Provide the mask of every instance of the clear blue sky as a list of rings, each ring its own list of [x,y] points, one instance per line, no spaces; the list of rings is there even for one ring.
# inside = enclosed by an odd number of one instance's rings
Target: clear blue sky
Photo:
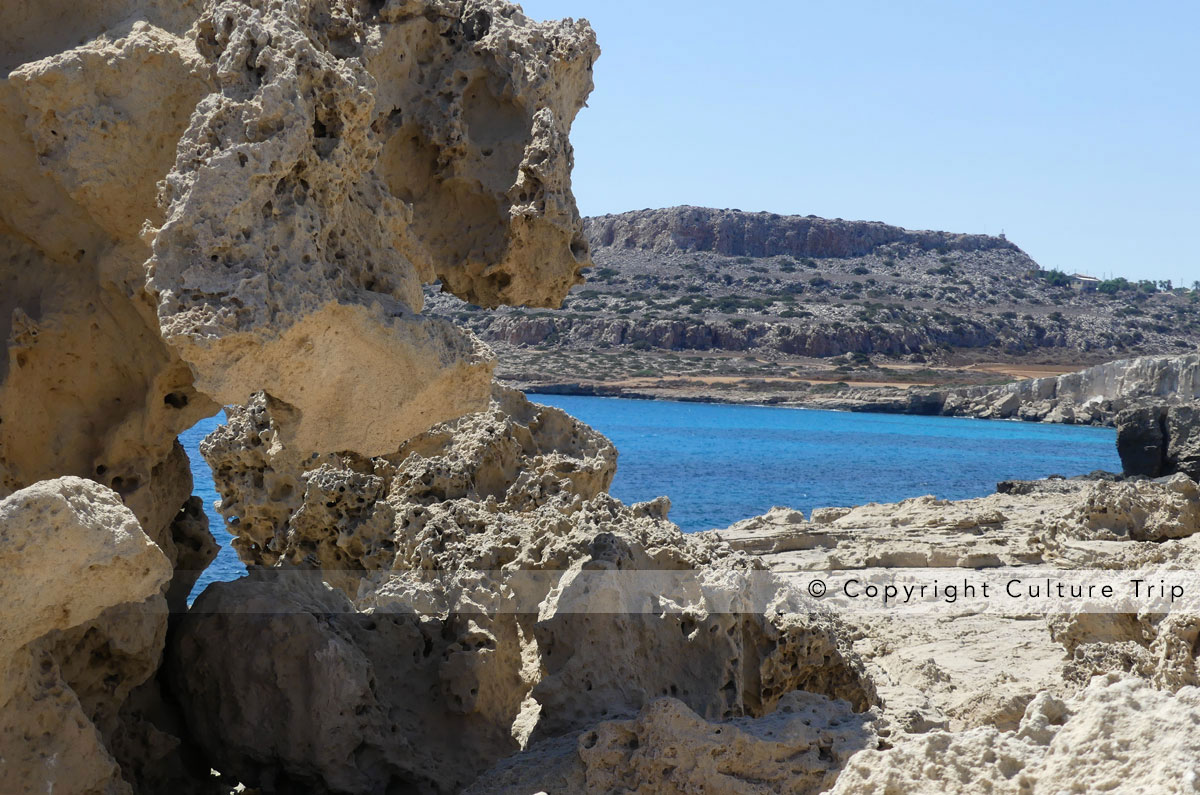
[[[1200,2],[982,2],[761,0],[737,3],[694,0],[528,0],[521,5],[532,18],[587,17],[597,31],[603,54],[595,69],[596,90],[575,124],[575,193],[584,215],[685,204],[884,221],[910,228],[992,233],[1004,232],[1046,268],[1142,278],[1200,281]]]

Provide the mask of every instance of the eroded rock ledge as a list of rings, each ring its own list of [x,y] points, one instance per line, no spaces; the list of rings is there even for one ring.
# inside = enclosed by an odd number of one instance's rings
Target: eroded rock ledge
[[[596,38],[585,22],[535,23],[507,2],[304,0],[109,0],[86,5],[18,0],[1,8],[0,165],[0,339],[0,497],[14,499],[68,475],[95,483],[72,503],[101,548],[125,538],[128,518],[171,570],[149,589],[130,577],[123,594],[100,586],[124,570],[114,562],[63,557],[61,580],[32,581],[36,569],[14,565],[13,593],[44,587],[47,599],[92,586],[104,609],[36,621],[18,647],[53,635],[45,666],[10,665],[13,698],[37,692],[25,669],[43,673],[36,686],[55,694],[53,721],[79,726],[94,752],[58,754],[53,733],[5,732],[5,781],[38,790],[156,791],[209,786],[208,771],[159,671],[170,607],[179,612],[196,576],[216,554],[177,435],[224,405],[246,405],[257,393],[288,409],[277,429],[293,454],[329,451],[364,456],[391,453],[430,427],[488,406],[493,354],[468,333],[421,313],[421,285],[430,281],[479,304],[556,305],[590,260],[570,188],[570,126],[590,89]],[[52,516],[24,498],[13,504],[13,526],[51,533]],[[115,499],[131,514],[118,517],[106,507]]]
[[[897,731],[889,737],[889,749],[864,751],[851,758],[833,788],[834,792],[977,791],[1016,792],[1103,789],[1131,779],[1149,791],[1186,792],[1197,697],[1196,618],[1190,613],[1090,613],[1067,610],[1043,616],[959,615],[945,618],[879,613],[847,617],[859,654]],[[954,570],[1013,569],[1016,576],[1026,567],[1128,571],[1196,570],[1200,548],[1200,493],[1194,480],[1179,474],[1158,480],[1075,479],[1005,483],[1000,494],[952,503],[925,496],[895,504],[819,509],[809,518],[783,507],[712,534],[732,547],[755,555],[774,571],[853,570],[862,574],[926,566],[946,570],[942,581],[954,581]]]
[[[902,400],[893,399],[893,406],[882,401],[878,408],[920,413],[1080,424],[1114,425],[1121,412],[1147,403],[1158,404],[1189,402],[1200,399],[1200,355],[1189,354],[1180,356],[1155,356],[1120,360],[1059,376],[1023,380],[997,387],[973,387],[937,391],[914,390]]]
[[[317,791],[376,791],[403,783],[431,791],[458,791],[491,765],[535,742],[585,730],[594,722],[634,714],[663,697],[673,698],[699,722],[767,716],[788,693],[801,689],[844,701],[842,709],[863,711],[877,701],[833,616],[729,611],[704,593],[661,594],[662,606],[640,613],[583,611],[575,607],[587,595],[574,580],[581,572],[691,571],[719,592],[722,580],[760,564],[710,539],[685,535],[666,520],[667,500],[627,507],[604,493],[616,468],[616,452],[606,439],[559,410],[529,403],[520,393],[497,387],[489,410],[435,428],[388,456],[292,455],[276,432],[272,406],[261,397],[210,436],[204,446],[244,561],[260,567],[250,579],[210,586],[181,624],[172,651],[172,677],[191,727],[215,766],[249,784],[278,786],[282,780]],[[299,713],[309,697],[329,705],[311,719],[282,724],[270,716]],[[275,664],[237,651],[258,642],[274,650]],[[515,574],[512,585],[493,576]]]
[[[1074,616],[1020,628],[1026,666],[989,679],[906,656],[913,643],[975,647],[983,661],[1012,650],[1018,628],[979,620],[931,627],[851,621],[803,603],[771,573],[798,562],[881,567],[912,559],[948,567],[1045,562],[1113,567],[1192,562],[1199,499],[1192,479],[1022,487],[983,501],[947,505],[928,499],[802,516],[781,511],[724,533],[685,536],[669,520],[667,499],[627,507],[606,493],[617,461],[612,444],[583,424],[491,384],[492,354],[466,331],[421,313],[421,285],[431,283],[477,305],[557,305],[589,260],[570,186],[570,127],[590,88],[596,41],[586,22],[536,23],[502,0],[107,0],[87,5],[19,0],[0,7],[0,40],[7,76],[0,84],[0,248],[0,322],[7,353],[0,361],[0,603],[0,780],[12,791],[217,793],[244,784],[268,792],[430,792],[777,790],[1071,786],[1130,780],[1171,787],[1174,762],[1194,756],[1196,621],[1173,615]],[[212,586],[185,612],[185,594],[215,553],[177,434],[225,405],[229,420],[204,443],[248,577]],[[638,610],[623,609],[621,592],[590,588],[592,574],[687,574],[690,588],[634,591]],[[1078,769],[1075,749],[1106,732],[1130,752],[1103,747]],[[773,587],[765,608],[738,590],[749,574]],[[1135,708],[1154,715],[1167,736],[1151,746]],[[895,233],[873,226],[843,230],[851,240]]]

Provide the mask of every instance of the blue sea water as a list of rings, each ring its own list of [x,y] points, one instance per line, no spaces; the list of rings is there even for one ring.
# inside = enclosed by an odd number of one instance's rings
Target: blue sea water
[[[192,591],[189,602],[201,593],[207,585],[215,581],[229,581],[244,575],[246,570],[231,545],[232,537],[226,530],[223,519],[216,509],[215,504],[219,497],[214,484],[211,470],[199,451],[200,442],[219,425],[225,421],[224,413],[202,420],[178,437],[188,456],[193,477],[193,493],[203,500],[205,512],[208,518],[210,530],[220,545],[218,556],[199,578]]]
[[[688,532],[719,528],[782,504],[809,513],[813,508],[893,501],[928,494],[951,500],[989,495],[999,480],[1040,478],[1053,474],[1072,476],[1100,469],[1120,471],[1113,429],[983,420],[570,396],[530,395],[531,400],[561,408],[607,435],[619,449],[619,464],[611,493],[629,504],[666,494],[672,500],[671,519]],[[222,545],[222,552],[197,585],[196,595],[211,581],[233,579],[244,573],[213,504],[217,498],[209,469],[198,452],[199,441],[223,420],[216,416],[202,422],[180,437],[192,462],[196,493],[204,499],[213,532]]]
[[[664,494],[672,499],[671,519],[687,532],[718,528],[782,505],[810,513],[813,508],[893,501],[929,494],[945,499],[964,499],[991,494],[999,480],[1041,478],[1052,474],[1079,475],[1098,469],[1120,471],[1113,429],[977,419],[840,412],[785,408],[531,394],[530,400],[559,407],[609,436],[619,451],[618,468],[611,492],[625,502],[645,501]]]

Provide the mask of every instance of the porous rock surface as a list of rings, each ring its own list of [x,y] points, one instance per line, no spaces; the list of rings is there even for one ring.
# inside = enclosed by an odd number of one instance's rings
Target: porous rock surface
[[[731,547],[754,554],[776,572],[860,570],[865,574],[903,568],[945,568],[945,582],[954,582],[953,569],[1019,568],[1035,565],[1056,569],[1135,569],[1167,565],[1186,569],[1200,548],[1200,491],[1193,480],[1178,474],[1162,481],[1055,480],[1001,484],[1006,491],[978,499],[951,502],[923,496],[898,503],[816,510],[809,521],[800,513],[782,508],[711,533]],[[1013,728],[1028,700],[1041,690],[1073,690],[1081,677],[1113,669],[1135,671],[1168,687],[1191,684],[1196,674],[1192,651],[1171,661],[1168,649],[1179,650],[1194,623],[1174,615],[1111,616],[1103,614],[1040,616],[967,615],[940,619],[900,615],[859,615],[852,621],[860,626],[855,645],[893,717],[903,726],[965,728],[986,724]],[[1126,644],[1114,657],[1111,643]]]
[[[70,554],[59,559],[57,580],[29,583],[41,569],[13,567],[14,605],[40,586],[51,601],[69,587],[104,603],[95,615],[27,613],[6,635],[36,638],[20,647],[3,686],[38,700],[42,725],[77,726],[91,750],[70,755],[93,772],[68,782],[56,732],[22,734],[21,747],[5,754],[5,791],[154,791],[208,785],[205,760],[191,759],[189,733],[158,675],[171,610],[182,612],[195,579],[216,554],[177,435],[224,404],[244,404],[261,391],[288,412],[280,431],[293,451],[331,450],[362,455],[390,452],[437,423],[488,405],[492,354],[468,333],[421,314],[421,284],[437,280],[460,297],[488,306],[503,302],[556,305],[590,260],[570,188],[570,127],[589,90],[597,47],[587,23],[534,23],[509,3],[490,1],[101,0],[86,4],[16,0],[0,6],[0,187],[0,494],[1,499],[64,475],[87,479],[115,491],[81,489],[71,508],[118,534],[133,520],[174,574],[119,597],[104,589],[103,566]],[[42,510],[25,499],[11,509],[17,527]],[[115,498],[131,515],[108,510]]]
[[[873,712],[854,712],[847,703],[798,690],[782,698],[775,712],[760,718],[737,718],[718,725],[705,721],[676,699],[666,697],[648,704],[635,718],[600,722],[588,731],[536,745],[492,768],[466,791],[472,795],[547,792],[605,793],[622,792],[685,793],[692,792],[762,793],[815,793],[828,791],[849,759],[860,750],[880,747],[878,715]]]
[[[4,614],[0,624],[0,778],[6,791],[123,792],[129,789],[106,743],[114,729],[115,712],[130,690],[155,673],[161,651],[166,603],[159,590],[171,579],[172,568],[166,556],[142,531],[134,515],[112,491],[92,481],[70,476],[35,484],[0,501],[0,601]],[[104,646],[119,647],[123,659],[104,654]],[[107,656],[112,665],[94,664]]]
[[[495,762],[536,741],[582,730],[600,719],[635,713],[661,696],[675,697],[706,722],[769,714],[788,693],[801,688],[844,700],[860,712],[875,702],[874,692],[830,615],[727,609],[702,592],[653,595],[662,604],[641,612],[583,610],[589,572],[689,571],[714,588],[758,564],[711,540],[686,536],[666,520],[666,500],[626,507],[605,493],[615,468],[615,452],[607,439],[556,409],[531,404],[519,393],[497,387],[489,410],[447,423],[409,441],[396,454],[372,459],[346,455],[293,456],[274,432],[273,408],[264,398],[237,412],[204,443],[242,558],[257,569],[250,579],[210,586],[181,624],[172,651],[172,676],[190,726],[216,767],[251,785],[280,786],[283,781],[319,791],[377,791],[387,786],[412,786],[427,791],[457,791]],[[280,724],[268,716],[299,713],[309,697],[329,702],[312,717]],[[272,662],[236,653],[254,642],[277,649]]]
[[[445,546],[446,521],[438,515],[437,505],[463,499],[483,503],[489,514],[524,513],[548,503],[563,513],[606,490],[616,469],[616,451],[608,440],[557,409],[532,404],[519,392],[496,386],[487,410],[441,425],[406,442],[397,452],[374,459],[351,453],[299,454],[286,444],[279,429],[290,417],[290,410],[260,392],[246,406],[229,409],[229,420],[204,441],[201,449],[213,471],[222,513],[230,518],[235,547],[247,564],[271,566],[281,562],[324,569],[352,594],[361,573],[400,565],[416,567],[449,561],[422,560],[417,549],[429,535]]]
[[[918,616],[903,611],[842,614],[896,733],[889,738],[890,749],[864,751],[850,761],[833,790],[840,792],[1029,792],[1121,790],[1128,780],[1153,791],[1192,791],[1191,748],[1197,683],[1196,644],[1200,625],[1189,612],[1077,613],[1069,602],[1043,615],[986,614],[975,611]],[[862,577],[913,567],[945,569],[941,582],[955,583],[954,570],[1005,567],[1018,577],[1023,567],[1038,565],[1050,568],[1143,572],[1161,569],[1196,570],[1200,548],[1200,494],[1193,479],[1179,474],[1154,481],[1107,476],[1001,483],[999,494],[952,503],[925,496],[895,504],[818,509],[807,520],[801,512],[780,508],[712,534],[734,548],[752,553],[777,572],[853,571]],[[1157,754],[1152,715],[1168,714],[1163,759]]]
[[[441,278],[444,288],[471,302],[556,305],[589,262],[581,222],[569,192],[571,154],[566,134],[589,89],[596,42],[587,25],[533,25],[512,6],[479,2],[384,3],[372,12],[367,5],[259,0],[208,5],[196,23],[197,47],[211,62],[217,87],[194,112],[165,187],[166,220],[154,238],[149,285],[156,292],[163,335],[191,366],[198,388],[226,404],[243,403],[259,389],[294,407],[293,445],[308,451],[349,449],[369,455],[384,453],[434,424],[484,406],[491,383],[492,355],[481,343],[444,320],[421,315],[421,284]]]
[[[1043,692],[1029,704],[1016,730],[1002,731],[987,726],[960,733],[934,732],[906,737],[888,751],[866,750],[852,758],[831,793],[918,793],[1141,792],[1188,793],[1196,790],[1200,718],[1200,690],[1190,687],[1173,694],[1157,690],[1143,680],[1112,675],[1097,677],[1080,695],[1066,701]]]
[[[1118,568],[1195,565],[1197,485],[1183,473],[1161,482],[1108,480],[1011,486],[1005,494],[956,505],[931,499],[826,511],[807,519],[787,510],[718,534],[683,535],[669,520],[666,499],[627,507],[607,494],[617,457],[607,440],[563,414],[491,385],[492,354],[468,333],[422,312],[422,284],[482,306],[556,305],[590,262],[571,188],[568,132],[590,88],[596,40],[586,22],[534,23],[502,0],[16,0],[0,7],[0,776],[5,792],[209,792],[245,783],[266,792],[521,791],[818,791],[1036,781],[1037,786],[1105,786],[1135,779],[1170,789],[1193,755],[1196,640],[1200,625],[1186,616],[1065,614],[1052,620],[852,621],[804,603],[771,573],[840,565],[866,569],[1045,564]],[[1196,397],[1188,358],[1119,364],[983,400],[989,415],[1103,421],[1123,400]],[[214,549],[176,436],[223,405],[229,422],[206,441],[223,511],[251,576],[209,587],[189,611],[185,598]],[[781,240],[755,240],[757,220],[640,230],[668,246],[726,248],[737,237],[766,251],[824,252],[820,224]],[[1188,417],[1159,441],[1134,434],[1144,456],[1186,473],[1192,457]],[[836,240],[871,245],[898,232],[877,225],[839,225]],[[742,585],[754,575],[771,587],[768,609]],[[632,576],[633,588],[594,587],[596,575]],[[655,574],[685,574],[690,586],[654,589]],[[924,237],[915,246],[1000,244]],[[1165,729],[1151,742],[1136,706]],[[688,240],[691,228],[715,228],[712,240]]]

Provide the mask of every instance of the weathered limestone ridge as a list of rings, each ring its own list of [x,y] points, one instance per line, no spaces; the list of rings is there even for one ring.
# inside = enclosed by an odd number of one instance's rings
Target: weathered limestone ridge
[[[274,793],[978,791],[1096,790],[1133,782],[1156,791],[1181,790],[1197,754],[1197,623],[1186,615],[1064,615],[1052,622],[861,622],[809,602],[780,574],[793,566],[970,568],[1043,562],[1118,569],[1191,563],[1200,522],[1189,414],[1150,414],[1133,442],[1146,462],[1179,470],[1167,478],[1008,484],[1004,494],[956,505],[929,499],[803,515],[781,510],[717,533],[686,535],[670,522],[667,498],[626,506],[608,494],[618,459],[610,441],[571,417],[492,383],[493,353],[467,330],[421,311],[428,284],[479,306],[557,306],[590,262],[589,244],[571,192],[571,125],[590,91],[598,47],[586,21],[535,22],[504,0],[12,0],[0,6],[0,340],[0,791],[18,793]],[[644,229],[601,218],[600,244],[841,255],[892,240],[921,247],[1012,247],[1004,240],[907,232],[882,225],[790,219],[767,237],[760,216],[684,208],[647,218]],[[188,606],[196,576],[217,554],[178,434],[224,408],[226,420],[201,446],[221,496],[219,508],[250,576],[210,586]],[[1045,386],[1046,396],[1080,403],[1195,395],[1194,364],[1129,364]],[[912,649],[960,650],[944,667]]]
[[[422,314],[421,284],[438,281],[453,294],[488,307],[503,303],[555,306],[590,261],[571,190],[569,129],[591,87],[595,34],[584,22],[534,23],[508,2],[387,0],[106,0],[86,3],[11,1],[0,8],[0,498],[5,498],[4,729],[0,759],[5,791],[159,791],[217,786],[162,670],[169,606],[178,614],[197,575],[217,552],[176,436],[220,407],[269,400],[281,444],[296,455],[396,453],[410,439],[440,423],[489,406],[493,354],[466,331]],[[152,555],[130,571],[128,545],[141,537]],[[66,508],[45,496],[67,488]]]
[[[1007,418],[1086,424],[1115,424],[1115,418],[1120,412],[1141,402],[1185,402],[1200,399],[1200,354],[1189,354],[1178,356],[1154,356],[1120,360],[1058,376],[1023,380],[998,387],[977,387],[926,394],[913,399],[931,406],[940,403],[940,413],[991,418]]]
[[[1004,249],[1019,251],[1018,247],[1002,237],[934,231],[912,231],[878,222],[818,218],[814,216],[783,216],[773,213],[685,206],[587,218],[585,226],[588,239],[593,248],[634,248],[665,254],[677,251],[694,252],[710,251],[729,256],[768,257],[783,255],[824,258],[862,256],[886,244],[905,243],[926,250],[940,249],[965,251]]]

